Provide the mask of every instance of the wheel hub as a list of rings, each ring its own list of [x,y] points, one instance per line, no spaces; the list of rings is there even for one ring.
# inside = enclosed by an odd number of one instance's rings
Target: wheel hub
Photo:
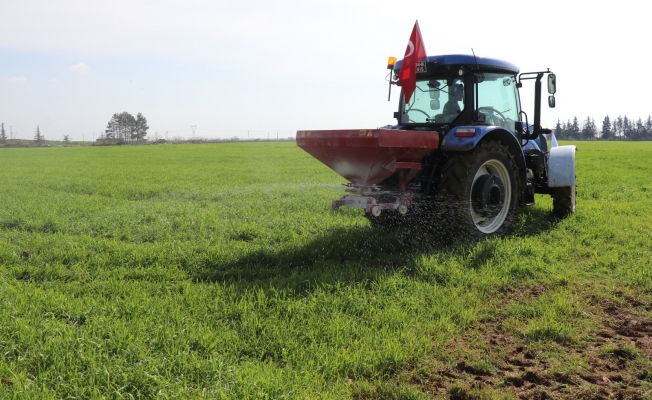
[[[500,213],[505,200],[505,188],[501,179],[497,176],[493,174],[486,174],[477,178],[473,185],[471,198],[473,210],[476,214],[489,219],[496,217]]]

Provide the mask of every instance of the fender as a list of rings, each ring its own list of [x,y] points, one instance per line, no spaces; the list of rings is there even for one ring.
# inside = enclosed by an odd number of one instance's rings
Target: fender
[[[501,127],[493,126],[461,126],[455,127],[448,131],[441,142],[440,149],[444,151],[468,151],[474,149],[482,140],[495,140],[499,141],[508,148],[513,155],[516,163],[522,175],[523,183],[525,180],[525,174],[526,164],[522,148],[518,142],[517,138],[513,134]],[[455,135],[458,129],[474,129],[476,135],[460,137]]]
[[[567,187],[576,185],[575,162],[575,155],[577,148],[573,145],[566,145],[551,148],[548,158],[548,187]]]
[[[524,154],[527,154],[533,150],[539,152],[544,153],[542,150],[540,144],[539,146],[538,138],[534,140],[528,140],[526,144],[522,146],[522,150]]]

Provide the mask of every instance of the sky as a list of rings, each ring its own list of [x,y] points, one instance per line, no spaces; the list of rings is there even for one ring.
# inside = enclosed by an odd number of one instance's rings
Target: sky
[[[389,56],[403,57],[414,22],[418,19],[428,55],[469,54],[508,60],[524,72],[551,69],[557,76],[556,109],[542,108],[542,126],[552,128],[557,120],[594,118],[599,128],[605,115],[645,119],[652,111],[647,95],[652,92],[652,81],[645,78],[652,54],[646,47],[651,37],[647,2],[630,0],[582,2],[573,0],[539,2],[519,0],[458,2],[358,0],[301,1],[247,0],[114,0],[110,2],[86,0],[0,0],[0,121],[19,138],[33,139],[37,125],[46,139],[95,140],[115,112],[141,113],[149,120],[149,137],[188,138],[193,136],[208,138],[268,138],[294,136],[297,130],[374,128],[395,123],[393,112],[398,108],[399,92],[393,87],[392,100],[387,102],[386,64]],[[521,96],[524,109],[533,120],[533,82],[525,81]]]

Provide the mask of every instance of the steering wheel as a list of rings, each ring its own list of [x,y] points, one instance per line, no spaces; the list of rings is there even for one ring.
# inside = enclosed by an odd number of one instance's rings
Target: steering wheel
[[[410,109],[406,111],[408,112],[413,111],[417,111],[422,113],[429,119],[431,119],[431,117],[425,112],[419,109]]]
[[[481,110],[486,110],[490,111],[493,115],[498,115],[502,120],[500,124],[499,122],[499,125],[505,127],[507,123],[507,119],[501,112],[497,110],[492,107],[478,107],[477,111],[479,112]]]

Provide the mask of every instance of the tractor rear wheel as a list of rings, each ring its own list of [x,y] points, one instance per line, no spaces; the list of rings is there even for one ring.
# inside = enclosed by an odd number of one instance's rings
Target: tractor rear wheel
[[[443,168],[439,191],[443,210],[442,221],[451,233],[461,234],[461,239],[470,237],[478,239],[506,234],[513,224],[518,210],[518,200],[519,186],[514,158],[506,147],[497,141],[489,141],[478,145],[475,149],[451,156]]]
[[[566,187],[555,188],[551,194],[553,201],[553,213],[556,219],[561,219],[566,218],[575,212],[576,200],[576,186],[572,186]]]

